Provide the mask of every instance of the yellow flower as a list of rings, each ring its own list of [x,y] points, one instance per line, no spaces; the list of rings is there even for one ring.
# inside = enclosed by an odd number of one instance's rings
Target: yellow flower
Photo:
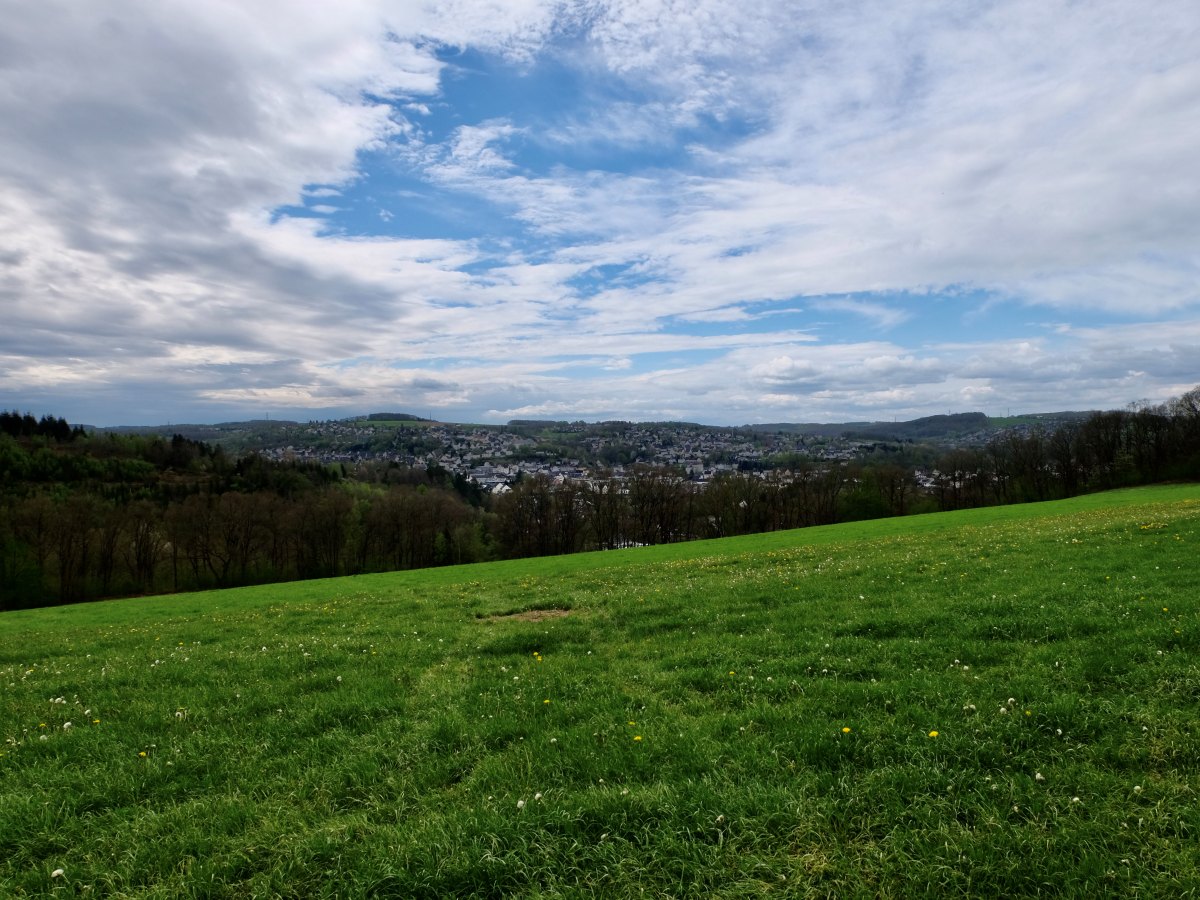
[[[635,735],[632,739],[636,742],[641,742],[643,739],[641,735]]]
[[[929,737],[932,738],[936,738],[939,736],[939,732],[936,730],[934,730],[929,732]]]
[[[138,755],[140,759],[141,758],[146,758],[147,754],[145,751],[140,751]]]
[[[728,674],[731,676],[737,675],[736,674],[736,672],[732,670],[730,670]]]
[[[851,728],[847,726],[842,728],[842,732],[843,734],[847,734],[851,733],[852,729]]]
[[[551,700],[547,698],[543,701],[545,705],[546,704],[550,704],[551,702]]]

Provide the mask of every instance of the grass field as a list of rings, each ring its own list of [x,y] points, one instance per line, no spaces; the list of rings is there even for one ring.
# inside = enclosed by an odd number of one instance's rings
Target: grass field
[[[6,613],[0,625],[0,896],[209,897],[413,897],[1090,896],[1191,897],[1200,890],[1200,486],[1135,490],[1054,503],[908,518],[702,543]]]

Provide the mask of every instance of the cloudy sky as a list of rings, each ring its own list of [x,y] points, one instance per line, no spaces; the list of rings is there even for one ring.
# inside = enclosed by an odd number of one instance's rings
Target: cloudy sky
[[[0,0],[0,406],[101,424],[328,417],[390,409],[474,423],[522,418],[679,419],[717,424],[907,418],[936,413],[1109,408],[1172,397],[1200,383],[1200,6],[1193,0],[1013,0],[1009,2],[874,0],[394,0]]]

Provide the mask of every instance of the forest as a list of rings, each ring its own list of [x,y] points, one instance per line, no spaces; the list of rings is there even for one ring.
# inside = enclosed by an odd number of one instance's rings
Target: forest
[[[676,542],[951,509],[1055,499],[1093,491],[1173,480],[1200,480],[1200,386],[1165,404],[1105,412],[1053,429],[1003,434],[984,447],[945,450],[921,480],[914,469],[883,456],[838,463],[796,456],[767,472],[729,472],[701,485],[673,468],[637,465],[618,474],[602,472],[586,480],[553,482],[543,476],[521,478],[501,495],[484,494],[473,482],[435,467],[421,469],[374,461],[353,466],[267,460],[255,453],[232,457],[219,447],[184,438],[88,433],[56,417],[0,412],[0,611],[108,598]]]

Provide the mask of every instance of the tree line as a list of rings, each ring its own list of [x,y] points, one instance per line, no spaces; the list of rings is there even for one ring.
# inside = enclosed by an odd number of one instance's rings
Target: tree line
[[[1056,429],[1004,434],[981,449],[954,449],[939,455],[922,482],[911,464],[883,455],[845,463],[790,457],[766,472],[726,472],[702,486],[671,467],[639,466],[581,481],[554,482],[542,476],[521,477],[506,494],[485,496],[474,483],[435,467],[419,469],[375,461],[354,467],[271,461],[254,454],[233,458],[220,448],[182,438],[90,435],[50,417],[0,413],[0,610],[120,596],[190,590],[684,541],[965,507],[1053,499],[1090,491],[1167,480],[1200,480],[1200,392],[1199,387],[1166,404],[1102,413]]]

